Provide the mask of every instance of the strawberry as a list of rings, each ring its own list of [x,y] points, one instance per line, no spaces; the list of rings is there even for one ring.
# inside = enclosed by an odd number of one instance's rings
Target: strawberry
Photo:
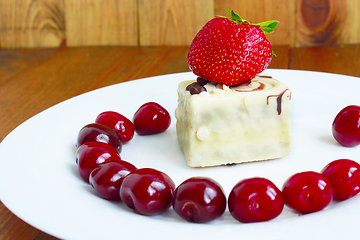
[[[231,17],[217,17],[209,21],[205,25],[197,34],[193,40],[188,53],[188,63],[190,68],[194,74],[209,81],[223,84],[231,86],[248,82],[265,69],[270,63],[273,53],[270,43],[265,34],[273,31],[278,22],[273,20],[256,24],[252,24],[243,19],[232,11],[227,11],[231,13]]]

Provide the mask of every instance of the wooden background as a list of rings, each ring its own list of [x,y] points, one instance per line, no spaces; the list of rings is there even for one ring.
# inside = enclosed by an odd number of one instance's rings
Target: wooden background
[[[280,21],[275,33],[268,36],[273,45],[287,45],[291,47],[353,44],[360,43],[360,0],[354,0],[0,0],[0,48],[23,48],[71,46],[187,46],[202,26],[209,20],[217,15],[228,15],[223,9],[232,9],[245,19],[254,22],[275,19]]]

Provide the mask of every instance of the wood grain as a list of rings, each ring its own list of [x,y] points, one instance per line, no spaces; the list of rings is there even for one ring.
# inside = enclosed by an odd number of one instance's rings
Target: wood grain
[[[187,47],[174,48],[170,47],[154,47],[134,48],[112,47],[97,48],[91,47],[83,47],[79,48],[61,48],[51,54],[46,55],[38,59],[35,56],[40,54],[34,50],[34,62],[27,67],[23,66],[10,72],[12,61],[8,62],[6,58],[15,54],[0,54],[0,60],[6,65],[0,69],[7,78],[0,82],[0,122],[3,124],[0,130],[1,136],[0,141],[15,127],[37,113],[57,103],[65,100],[71,97],[99,88],[113,84],[134,79],[189,70],[186,59],[187,51]]]
[[[281,21],[274,33],[267,35],[272,45],[288,45],[292,47],[315,46],[335,46],[360,43],[360,1],[355,0],[211,0],[77,0],[0,0],[0,48],[27,48],[68,46],[188,46],[198,31],[205,23],[216,15],[228,15],[223,8],[234,10],[244,18],[252,22],[260,22],[266,20],[275,19]]]
[[[131,0],[75,0],[65,0],[66,35],[66,40],[67,46],[119,46],[123,45],[128,46],[136,46],[138,43],[137,1]]]
[[[39,232],[35,228],[31,227],[26,223],[19,219],[14,215],[1,203],[0,204],[0,214],[2,222],[0,224],[0,239],[19,239],[18,236],[17,232],[22,231],[24,235],[24,236],[28,236],[28,239],[34,239],[35,237]]]
[[[36,51],[32,49],[15,49],[17,50],[9,49],[2,49],[0,52],[0,70],[1,74],[0,83],[0,89],[2,83],[8,81],[9,79],[22,71],[27,68],[31,68],[32,66],[55,52],[57,50],[54,48],[43,48]]]
[[[360,68],[358,67],[360,64],[360,45],[347,45],[343,47],[337,47],[333,46],[317,48],[318,47],[310,47],[292,48],[290,51],[289,68],[293,69],[314,71],[327,72],[348,75],[360,77]]]
[[[0,47],[5,48],[42,47],[58,47],[65,38],[64,1],[62,0],[0,0]]]
[[[213,0],[195,0],[191,1],[177,0],[154,0],[150,1],[146,0],[139,0],[139,30],[140,46],[163,45],[168,45],[172,46],[177,45],[189,45],[196,34],[203,26],[204,24],[215,16]]]
[[[360,30],[359,32],[360,24],[360,1],[356,0],[346,0],[346,16],[344,20],[343,28],[339,39],[339,45],[352,44],[360,43]]]
[[[346,17],[346,1],[330,0],[301,0],[297,2],[297,25],[298,23],[297,32],[297,46],[321,46],[338,45],[340,42],[340,36],[342,32]]]

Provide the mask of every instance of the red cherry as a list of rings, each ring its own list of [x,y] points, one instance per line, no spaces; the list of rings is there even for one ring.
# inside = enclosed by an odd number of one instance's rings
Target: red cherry
[[[123,144],[129,141],[133,138],[134,134],[134,126],[132,122],[127,118],[120,114],[116,112],[111,111],[107,111],[98,115],[95,121],[97,123],[99,123],[107,126],[113,129],[117,132]]]
[[[143,215],[155,215],[160,214],[168,210],[171,206],[175,184],[169,176],[162,172],[154,169],[148,168],[142,168],[134,171],[125,177],[120,188],[120,196],[124,203],[130,208]]]
[[[183,218],[189,222],[202,223],[208,222],[213,220],[221,216],[224,212],[226,208],[226,198],[220,185],[215,181],[209,178],[198,177],[194,177],[186,180],[177,187],[174,194],[173,203],[173,208],[176,213]]]
[[[159,133],[163,132],[169,128],[171,121],[170,115],[167,110],[157,103],[153,102],[149,102],[144,104],[138,109],[134,115],[133,120],[134,125],[136,133],[140,135],[147,135]]]
[[[337,115],[332,125],[332,132],[335,139],[342,145],[346,147],[353,147],[360,144],[360,106],[354,105],[350,105],[341,110]]]
[[[78,133],[77,146],[78,147],[85,143],[94,141],[99,142],[103,142],[108,144],[115,148],[119,153],[121,153],[122,145],[121,139],[120,138],[116,131],[109,127],[102,124],[95,123],[91,123],[83,127]]]
[[[333,193],[331,185],[328,179],[321,174],[316,172],[308,171],[307,172],[303,172],[292,175],[284,184],[283,189],[283,195],[285,200],[285,204],[289,207],[302,213],[310,213],[322,210],[329,205],[333,198]]]
[[[104,163],[95,168],[91,173],[89,178],[89,182],[91,186],[95,189],[99,196],[105,199],[112,200],[120,200],[120,194],[119,196],[120,187],[124,178],[130,173],[138,168],[128,162],[122,160],[118,160],[120,161]]]
[[[89,176],[93,169],[97,167],[101,164],[106,162],[117,161],[121,160],[119,153],[113,147],[108,144],[101,142],[87,142],[80,146],[77,150],[75,155],[76,159],[76,163],[78,164],[78,170],[81,177],[87,182],[89,182]]]
[[[340,159],[332,162],[327,165],[322,169],[321,173],[330,181],[333,191],[334,199],[340,200],[344,200],[354,196],[360,192],[360,165],[356,162],[352,160],[346,159]]]
[[[239,221],[244,223],[259,222],[268,221],[275,218],[282,212],[284,205],[284,200],[282,192],[269,180],[264,178],[260,178],[256,177],[242,180],[235,185],[231,191],[229,196],[228,203],[229,210],[232,216]]]

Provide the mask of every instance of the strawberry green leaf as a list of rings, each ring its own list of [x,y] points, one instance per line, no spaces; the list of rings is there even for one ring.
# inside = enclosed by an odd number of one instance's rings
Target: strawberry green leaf
[[[271,21],[262,22],[254,25],[257,26],[265,33],[265,34],[274,32],[274,28],[276,27],[279,22],[280,21],[275,20],[271,20]]]
[[[272,55],[276,57],[277,57],[277,56],[273,50],[272,51]]]
[[[269,29],[269,31],[268,29],[269,33],[273,32],[275,27],[276,27],[279,22],[278,21],[274,21],[274,22],[270,24],[265,28]]]
[[[266,26],[269,28],[270,28],[274,29],[277,25],[277,24],[280,22],[275,20],[274,22],[273,22]]]
[[[231,18],[235,20],[238,20],[239,22],[243,22],[243,19],[232,10],[231,13]]]
[[[270,21],[261,22],[253,25],[260,27],[265,26],[271,25],[270,24],[274,23],[274,20],[270,20]]]
[[[242,18],[232,10],[231,11],[227,9],[223,9],[225,10],[231,14],[231,18],[232,20],[236,20],[242,22]]]
[[[229,19],[236,23],[236,24],[249,23],[248,21],[243,19],[237,14],[232,10],[231,11],[227,9],[224,8],[224,10],[225,10],[231,14],[231,17]]]
[[[263,27],[265,28],[260,28],[264,33],[265,34],[274,32],[274,29],[267,27]]]

